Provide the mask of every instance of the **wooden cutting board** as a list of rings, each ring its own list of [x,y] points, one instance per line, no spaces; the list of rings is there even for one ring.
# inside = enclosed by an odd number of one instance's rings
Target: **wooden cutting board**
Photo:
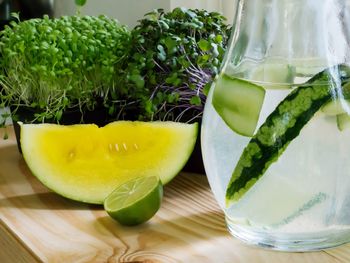
[[[88,205],[68,200],[51,192],[32,176],[22,157],[18,152],[11,127],[10,129],[10,140],[0,140],[0,263],[15,262],[135,262],[153,263],[164,262],[232,262],[236,263],[245,262],[254,263],[325,262],[350,262],[350,244],[326,251],[306,253],[288,253],[276,252],[248,246],[229,235],[225,227],[223,214],[216,203],[210,190],[205,176],[190,174],[181,174],[165,187],[165,197],[161,208],[153,219],[144,225],[133,227],[123,227],[109,217],[100,206]],[[0,138],[4,131],[0,129]]]

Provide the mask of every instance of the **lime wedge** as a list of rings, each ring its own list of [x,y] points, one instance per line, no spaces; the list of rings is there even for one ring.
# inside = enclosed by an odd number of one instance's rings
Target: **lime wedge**
[[[155,176],[148,177],[139,177],[126,182],[118,187],[109,195],[107,197],[104,202],[104,207],[106,211],[110,216],[121,224],[131,226],[143,223],[149,220],[158,210],[161,204],[163,193],[163,187],[159,178]]]

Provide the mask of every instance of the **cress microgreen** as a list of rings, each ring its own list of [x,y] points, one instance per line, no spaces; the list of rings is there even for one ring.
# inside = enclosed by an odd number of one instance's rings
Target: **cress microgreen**
[[[0,65],[0,107],[11,106],[15,115],[18,107],[24,106],[34,109],[36,113],[32,122],[60,121],[63,112],[68,109],[75,108],[83,112],[85,109],[92,110],[100,104],[108,108],[111,113],[115,109],[115,104],[110,102],[110,98],[124,96],[125,90],[117,88],[120,80],[123,62],[127,57],[126,47],[130,37],[130,32],[115,20],[102,16],[97,17],[89,16],[65,16],[54,19],[45,16],[40,19],[33,19],[21,22],[13,22],[0,33],[0,54],[1,58]]]

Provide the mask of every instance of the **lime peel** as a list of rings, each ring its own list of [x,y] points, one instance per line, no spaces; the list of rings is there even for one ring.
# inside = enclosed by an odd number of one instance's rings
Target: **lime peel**
[[[163,186],[158,176],[150,176],[148,177],[140,177],[130,180],[119,186],[109,195],[107,197],[104,202],[104,207],[107,213],[114,219],[123,225],[131,226],[141,224],[147,221],[154,216],[155,213],[159,210],[163,195]]]

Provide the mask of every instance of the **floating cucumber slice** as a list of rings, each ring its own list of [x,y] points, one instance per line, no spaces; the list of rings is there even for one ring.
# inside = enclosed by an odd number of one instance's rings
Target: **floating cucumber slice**
[[[322,71],[326,68],[327,68],[327,65],[331,65],[329,60],[328,59],[322,58],[318,58],[308,57],[310,58],[296,59],[292,61],[291,62],[291,63],[295,69],[295,74],[300,77],[307,77],[312,76]]]
[[[334,116],[345,113],[350,113],[350,102],[349,100],[341,99],[337,99],[333,100],[332,98],[332,100],[325,104],[321,109],[321,111],[327,115],[332,116]]]
[[[251,75],[250,79],[255,80],[253,81],[264,83],[264,88],[277,89],[285,89],[283,88],[289,89],[290,87],[289,83],[293,83],[293,79],[295,74],[295,69],[293,66],[284,64],[263,64],[253,71]],[[266,84],[268,83],[274,83],[272,84]]]
[[[212,103],[217,112],[228,126],[234,131],[244,136],[252,137],[256,128],[260,113],[263,103],[265,94],[265,90],[261,87],[243,80],[228,77],[227,75],[222,75],[217,79],[216,79],[213,96]]]
[[[347,114],[347,113],[344,113],[337,115],[337,126],[340,131],[344,131],[345,130],[350,129],[350,115]]]

